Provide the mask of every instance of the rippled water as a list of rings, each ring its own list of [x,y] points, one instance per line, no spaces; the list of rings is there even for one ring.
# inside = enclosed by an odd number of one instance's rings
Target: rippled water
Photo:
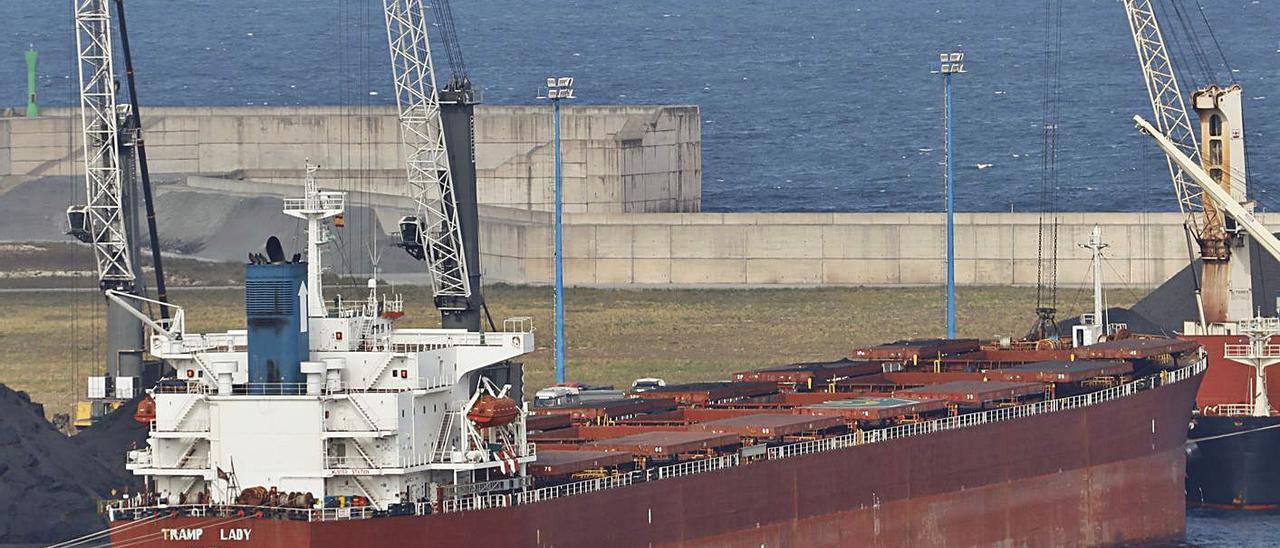
[[[1260,548],[1280,545],[1280,512],[1241,512],[1201,509],[1188,510],[1187,527],[1187,542],[1184,546],[1205,547],[1225,547]]]
[[[645,2],[479,0],[453,3],[458,32],[473,77],[491,103],[531,103],[547,74],[574,74],[581,103],[692,103],[703,108],[704,207],[716,210],[918,210],[939,208],[941,184],[941,82],[931,72],[939,50],[961,47],[968,52],[968,73],[955,79],[957,203],[962,210],[1035,209],[1041,171],[1040,145],[1045,4],[1015,0],[963,2],[808,0],[794,2],[649,0]],[[132,0],[128,3],[143,100],[154,105],[366,104],[391,102],[380,3],[374,1]],[[1148,110],[1123,12],[1116,0],[1071,0],[1062,18],[1063,42],[1059,207],[1071,210],[1165,210],[1176,208],[1159,153],[1132,129],[1130,115]],[[1229,0],[1208,3],[1205,12],[1246,90],[1254,195],[1265,209],[1280,205],[1268,176],[1277,173],[1273,142],[1280,134],[1280,77],[1280,2]],[[67,103],[73,92],[70,3],[6,0],[0,8],[0,104],[21,105],[24,96],[22,51],[31,43],[42,51],[42,96],[47,103]]]

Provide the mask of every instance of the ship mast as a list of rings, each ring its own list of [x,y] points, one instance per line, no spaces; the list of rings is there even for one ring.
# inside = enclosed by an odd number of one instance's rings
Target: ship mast
[[[307,281],[304,289],[307,293],[307,318],[322,318],[328,316],[323,294],[323,254],[322,247],[330,241],[330,234],[327,226],[321,221],[342,214],[346,195],[341,192],[323,191],[319,190],[314,176],[319,167],[307,161],[306,168],[304,197],[299,199],[286,199],[283,213],[287,215],[307,221]]]
[[[1102,241],[1102,234],[1100,226],[1095,225],[1087,242],[1078,245],[1083,248],[1088,249],[1092,252],[1092,266],[1094,298],[1093,314],[1083,314],[1080,323],[1074,326],[1072,332],[1073,347],[1085,346],[1101,342],[1109,335],[1105,307],[1102,278],[1102,270],[1103,250],[1110,246]]]
[[[1102,276],[1102,251],[1109,246],[1101,240],[1101,229],[1099,225],[1095,225],[1091,234],[1090,240],[1081,246],[1092,251],[1092,262],[1094,285],[1094,318],[1095,326],[1104,327],[1108,324],[1105,315]]]

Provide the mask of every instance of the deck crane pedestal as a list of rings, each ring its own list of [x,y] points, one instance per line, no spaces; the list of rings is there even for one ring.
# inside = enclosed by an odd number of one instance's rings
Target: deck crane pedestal
[[[122,0],[114,0],[123,51],[130,105],[117,104],[119,89],[115,71],[112,24],[108,0],[76,0],[75,15],[86,204],[68,208],[68,233],[93,248],[99,285],[103,291],[141,297],[145,292],[141,264],[138,208],[139,196],[145,205],[159,303],[167,302],[154,210]],[[106,376],[89,377],[88,400],[77,403],[75,426],[89,426],[95,417],[137,395],[139,387],[150,386],[160,375],[160,363],[144,361],[145,343],[144,323],[139,320],[137,310],[128,310],[130,299],[107,299]],[[161,318],[168,320],[168,307],[160,305]]]

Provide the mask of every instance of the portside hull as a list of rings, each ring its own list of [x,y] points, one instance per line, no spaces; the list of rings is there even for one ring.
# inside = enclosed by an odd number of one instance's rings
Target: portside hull
[[[1189,447],[1187,470],[1187,501],[1194,506],[1235,509],[1280,509],[1280,468],[1275,463],[1280,454],[1280,417],[1197,417],[1190,436],[1193,442]]]
[[[1184,447],[1192,403],[1200,376],[1098,405],[784,459],[772,460],[513,507],[441,515],[311,523],[250,519],[224,524],[196,518],[168,518],[114,534],[116,543],[153,540],[156,546],[183,546],[181,541],[161,541],[160,528],[204,527],[202,539],[188,546],[288,545],[293,546],[591,546],[846,546],[1103,545],[1174,540],[1184,535],[1183,479],[1185,474]],[[220,542],[221,528],[252,528],[250,540]]]

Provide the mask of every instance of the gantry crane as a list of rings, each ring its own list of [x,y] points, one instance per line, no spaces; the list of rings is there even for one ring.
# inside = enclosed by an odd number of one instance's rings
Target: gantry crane
[[[75,0],[75,15],[86,204],[68,208],[69,234],[92,246],[101,290],[139,296],[144,292],[141,273],[137,203],[139,190],[145,204],[157,295],[161,303],[167,302],[153,204],[122,0],[114,0],[124,57],[130,105],[118,105],[119,88],[114,67],[113,28],[108,0]],[[90,377],[89,397],[100,404],[90,412],[83,403],[77,407],[77,425],[83,426],[104,410],[103,404],[134,397],[137,387],[158,378],[158,366],[148,368],[144,362],[144,326],[125,300],[107,299],[106,377]],[[159,306],[161,317],[167,319],[167,307]]]
[[[1168,52],[1157,16],[1150,0],[1123,0],[1124,6],[1154,116],[1153,128],[1192,164],[1197,164],[1244,210],[1252,210],[1252,205],[1247,199],[1243,120],[1240,87],[1211,85],[1197,90],[1190,96],[1199,119],[1193,124]],[[1222,212],[1231,209],[1215,202],[1190,176],[1184,165],[1167,156],[1168,166],[1188,236],[1196,242],[1202,262],[1202,284],[1197,282],[1197,302],[1202,330],[1206,325],[1250,318],[1253,314],[1251,261],[1245,233],[1240,231],[1235,218]]]
[[[452,15],[447,0],[437,0],[431,4],[441,30],[453,74],[444,89],[438,87],[433,62],[425,0],[384,0],[384,12],[402,139],[407,151],[408,191],[415,204],[415,213],[400,219],[400,246],[415,258],[427,262],[436,306],[441,311],[443,327],[480,331],[484,303],[481,291],[476,177],[474,159],[474,107],[476,100],[453,31]]]

